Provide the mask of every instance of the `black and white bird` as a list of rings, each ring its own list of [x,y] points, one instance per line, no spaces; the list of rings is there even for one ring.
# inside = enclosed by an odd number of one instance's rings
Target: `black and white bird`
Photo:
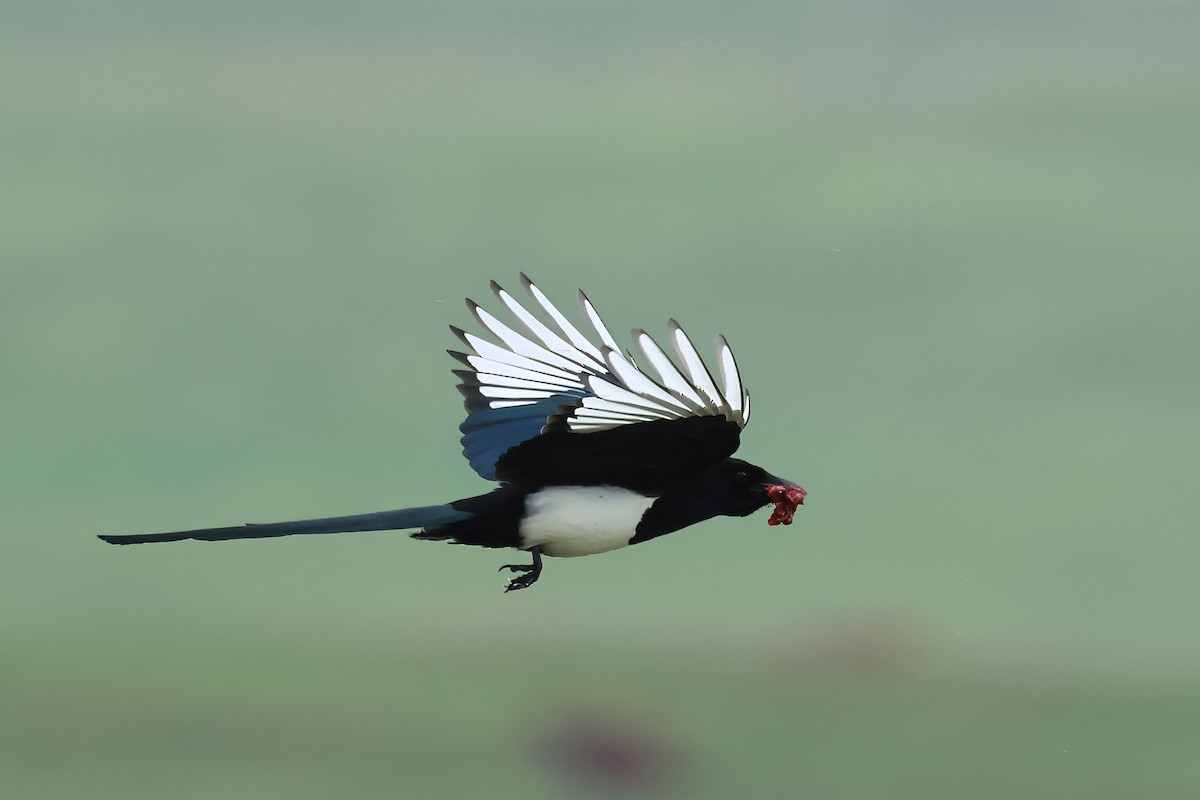
[[[533,562],[500,567],[515,572],[505,591],[530,587],[542,573],[542,556],[569,557],[600,553],[643,542],[717,516],[745,516],[774,503],[769,525],[789,524],[806,494],[800,486],[733,457],[749,417],[750,401],[726,338],[716,337],[717,383],[686,334],[673,319],[667,324],[674,360],[642,329],[632,331],[640,356],[623,351],[582,291],[578,297],[593,338],[583,335],[523,273],[522,284],[543,317],[536,316],[493,281],[492,290],[522,330],[517,330],[468,300],[468,308],[491,339],[451,327],[467,350],[448,352],[465,367],[456,371],[468,418],[461,425],[463,453],[479,476],[501,485],[487,494],[442,504],[347,516],[152,534],[99,536],[108,543],[125,544],[194,540],[212,541],[345,532],[421,529],[412,538],[528,551]]]

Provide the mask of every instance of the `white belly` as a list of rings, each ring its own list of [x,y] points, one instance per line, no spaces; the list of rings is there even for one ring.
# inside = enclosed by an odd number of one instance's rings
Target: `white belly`
[[[655,500],[625,489],[611,486],[563,486],[545,488],[526,497],[525,517],[519,528],[525,549],[540,546],[546,555],[561,557],[579,556],[609,551],[628,545],[642,516]]]

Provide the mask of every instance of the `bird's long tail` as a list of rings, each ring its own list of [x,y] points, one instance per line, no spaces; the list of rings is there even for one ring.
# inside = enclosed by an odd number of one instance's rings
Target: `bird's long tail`
[[[320,534],[385,530],[398,530],[439,526],[466,519],[474,515],[468,512],[455,509],[451,504],[443,504],[337,517],[194,530],[146,534],[118,535],[99,535],[100,539],[108,543],[121,545],[188,540],[216,541],[275,537],[300,534]]]

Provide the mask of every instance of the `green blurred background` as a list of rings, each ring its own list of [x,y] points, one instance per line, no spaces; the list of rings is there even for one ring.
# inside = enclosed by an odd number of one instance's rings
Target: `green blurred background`
[[[1182,798],[1200,797],[1200,548],[1194,518],[1200,435],[1197,303],[1200,253],[1200,5],[1181,2],[767,2],[729,3],[113,2],[8,3],[0,15],[0,503],[0,794],[7,798],[447,797]],[[677,317],[700,342],[721,331],[733,341],[756,404],[741,453],[810,490],[794,527],[723,519],[624,552],[553,562],[534,591],[502,595],[504,553],[415,542],[397,533],[116,549],[93,536],[350,513],[445,501],[486,489],[460,457],[447,324],[469,324],[461,297],[488,300],[487,279],[515,287],[523,269],[566,307],[584,286],[616,331]]]

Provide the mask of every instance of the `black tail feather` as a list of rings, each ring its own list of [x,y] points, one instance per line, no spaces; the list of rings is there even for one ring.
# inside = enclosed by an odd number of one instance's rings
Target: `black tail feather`
[[[257,524],[161,533],[121,535],[99,535],[100,539],[108,543],[121,545],[189,540],[216,541],[277,537],[291,535],[340,533],[385,530],[399,530],[441,525],[470,518],[471,513],[455,509],[449,504],[444,504],[355,515],[264,524]]]

